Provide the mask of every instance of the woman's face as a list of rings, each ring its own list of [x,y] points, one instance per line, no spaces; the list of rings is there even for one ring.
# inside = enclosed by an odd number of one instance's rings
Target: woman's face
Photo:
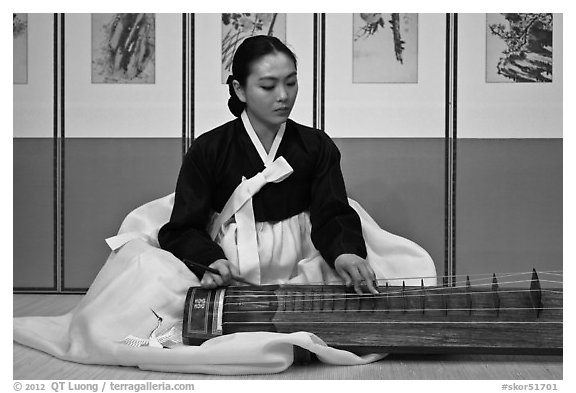
[[[246,111],[255,130],[277,130],[278,126],[285,122],[289,116],[294,104],[298,90],[297,74],[294,62],[285,54],[279,52],[267,55],[255,61],[251,67],[251,72],[247,78],[245,86],[241,86],[238,82],[234,81],[235,90],[241,101],[246,103]]]

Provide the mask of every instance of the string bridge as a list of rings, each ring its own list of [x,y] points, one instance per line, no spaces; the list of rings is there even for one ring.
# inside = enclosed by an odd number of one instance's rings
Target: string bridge
[[[472,301],[472,293],[470,279],[468,275],[467,274],[466,283],[466,292],[467,304],[469,312],[469,315],[472,315],[473,304]]]
[[[493,275],[491,291],[492,291],[493,305],[494,308],[496,313],[496,316],[499,316],[500,312],[500,297],[498,291],[499,286],[498,285],[498,281],[496,277],[495,272]]]
[[[541,287],[537,272],[533,268],[530,289],[530,297],[532,305],[536,313],[536,317],[539,318],[541,311],[543,307],[542,302],[542,294]]]

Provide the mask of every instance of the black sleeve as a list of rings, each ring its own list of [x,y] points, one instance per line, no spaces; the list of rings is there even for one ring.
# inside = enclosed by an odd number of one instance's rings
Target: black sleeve
[[[158,234],[158,240],[161,248],[170,252],[181,260],[188,259],[206,266],[219,259],[226,259],[223,251],[219,245],[212,240],[206,229],[212,214],[211,204],[214,176],[210,172],[202,151],[193,145],[185,157],[177,181],[174,205],[170,219],[160,230]],[[196,267],[188,266],[188,268],[200,278],[202,278],[204,271]]]
[[[311,238],[314,244],[328,264],[333,268],[336,257],[346,253],[355,254],[363,258],[367,255],[359,216],[349,204],[340,165],[340,152],[332,140],[327,135],[322,134],[323,141],[317,159],[315,172],[311,188],[311,200],[310,213],[312,228]]]

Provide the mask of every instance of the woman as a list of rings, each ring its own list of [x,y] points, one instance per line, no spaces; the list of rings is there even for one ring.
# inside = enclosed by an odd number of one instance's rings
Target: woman
[[[366,250],[359,217],[349,205],[341,172],[339,150],[323,131],[305,127],[288,119],[299,91],[295,55],[275,36],[254,36],[245,40],[238,48],[233,60],[232,75],[228,80],[231,97],[228,104],[231,111],[238,118],[201,136],[194,142],[185,158],[177,184],[174,208],[170,220],[159,232],[158,239],[161,247],[185,262],[191,260],[220,271],[219,275],[192,266],[188,266],[201,279],[201,286],[211,288],[230,284],[234,275],[249,278],[257,284],[288,282],[297,275],[298,263],[318,256],[317,248],[325,261],[347,285],[353,284],[356,291],[361,293],[361,283],[365,282],[371,292],[376,293],[374,272],[366,260]],[[252,201],[258,236],[255,241],[246,240],[258,248],[250,258],[259,260],[259,266],[250,266],[253,261],[243,261],[241,248],[247,244],[222,244],[223,241],[241,242],[243,235],[227,236],[229,231],[239,231],[234,218],[225,223],[213,240],[206,230],[213,212],[221,212],[233,193],[242,183],[242,177],[251,178],[260,172],[277,157],[283,157],[293,170],[284,181],[265,184]],[[299,249],[289,250],[282,246],[294,236],[299,237]],[[307,236],[311,236],[313,245],[308,244]]]
[[[237,275],[256,284],[279,283],[349,283],[360,293],[363,288],[376,293],[373,281],[377,278],[395,285],[420,285],[423,276],[425,285],[434,285],[436,272],[430,256],[416,244],[382,230],[359,205],[347,198],[340,168],[338,149],[325,133],[298,124],[288,119],[297,94],[296,58],[278,39],[267,37],[249,38],[239,47],[234,60],[229,107],[238,118],[197,138],[184,159],[175,193],[148,203],[134,210],[125,218],[117,235],[106,240],[112,252],[85,296],[75,308],[64,315],[51,317],[23,317],[14,319],[14,340],[66,360],[83,363],[135,366],[148,370],[224,374],[270,373],[283,371],[293,362],[293,344],[308,349],[324,361],[335,364],[362,364],[382,358],[378,356],[361,357],[328,347],[311,333],[303,332],[288,334],[261,332],[238,333],[214,338],[197,347],[181,345],[181,332],[186,294],[191,286],[214,287],[228,285]],[[189,261],[216,269],[220,274],[206,273],[204,269],[193,266]]]

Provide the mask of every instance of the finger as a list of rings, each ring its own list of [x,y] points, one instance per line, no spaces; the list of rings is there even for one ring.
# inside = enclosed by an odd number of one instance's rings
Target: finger
[[[358,266],[359,270],[364,279],[369,290],[372,294],[377,294],[379,293],[377,289],[374,284],[376,280],[375,274],[372,269],[368,263],[364,263]]]
[[[231,273],[229,268],[227,264],[225,263],[220,263],[216,268],[220,273],[220,277],[222,281],[222,283],[229,283],[231,279]]]
[[[370,291],[370,292],[374,293],[378,293],[378,284],[376,284],[376,275],[374,271],[368,262],[365,262],[359,265],[358,264],[358,269],[363,278],[366,283],[366,285]]]
[[[224,279],[220,275],[209,273],[212,278],[218,287],[226,285],[225,284]]]
[[[229,269],[229,265],[227,261],[225,260],[218,260],[210,265],[210,267],[217,270],[220,274],[220,280],[217,279],[216,282],[221,281],[220,286],[224,284],[229,282],[231,278],[231,273]]]
[[[214,288],[217,286],[212,277],[209,273],[205,273],[201,281],[201,285],[203,288],[207,288],[209,289]]]
[[[363,292],[361,288],[361,284],[363,280],[357,265],[356,267],[356,265],[352,267],[351,268],[349,272],[352,278],[355,292],[359,294],[362,294]]]
[[[339,268],[341,269],[336,269],[336,271],[338,274],[343,280],[346,286],[349,287],[351,284],[352,280],[350,276],[347,272],[346,270]]]

